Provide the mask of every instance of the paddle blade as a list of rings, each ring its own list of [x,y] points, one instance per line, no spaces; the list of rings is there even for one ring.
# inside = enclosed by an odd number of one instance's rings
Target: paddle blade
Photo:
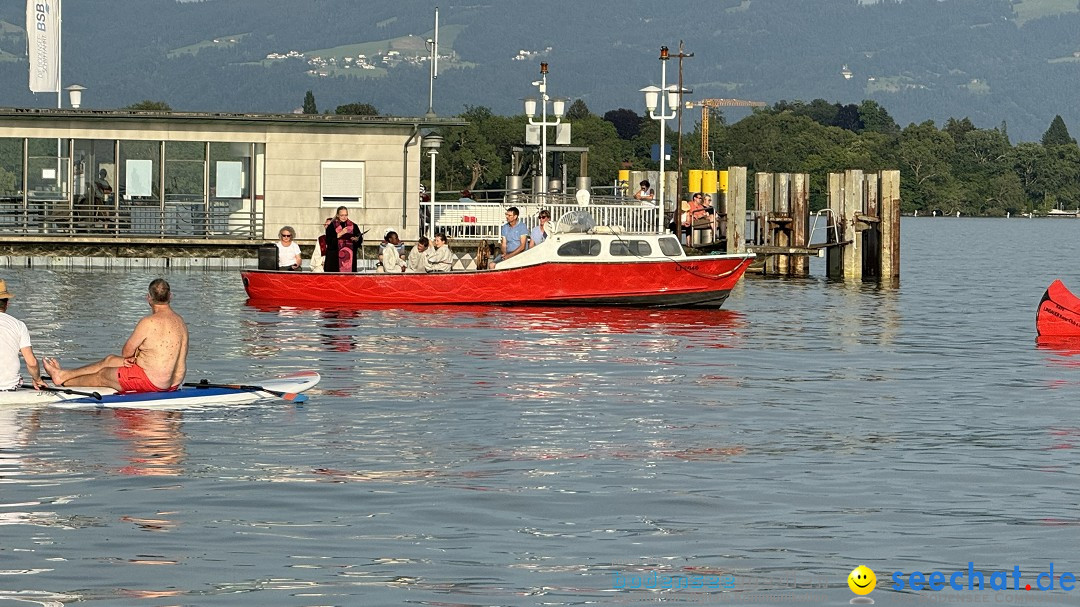
[[[308,397],[306,395],[298,393],[280,393],[280,397],[285,400],[297,403],[302,403],[306,402]]]

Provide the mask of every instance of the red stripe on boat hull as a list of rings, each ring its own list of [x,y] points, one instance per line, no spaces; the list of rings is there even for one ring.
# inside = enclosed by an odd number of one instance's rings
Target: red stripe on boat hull
[[[250,300],[261,301],[378,305],[418,304],[423,305],[488,304],[671,306],[697,306],[720,307],[749,265],[751,256],[715,256],[667,260],[600,263],[545,263],[512,269],[420,274],[346,273],[304,273],[252,270],[241,273]]]

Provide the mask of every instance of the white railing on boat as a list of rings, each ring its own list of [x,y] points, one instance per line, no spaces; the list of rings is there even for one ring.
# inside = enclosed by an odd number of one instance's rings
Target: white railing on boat
[[[505,212],[508,207],[517,207],[522,221],[531,229],[538,224],[537,214],[544,208],[549,211],[553,222],[572,211],[586,211],[593,217],[597,225],[621,227],[623,231],[631,233],[654,233],[658,232],[657,205],[650,203],[642,203],[631,198],[606,196],[593,196],[583,205],[573,195],[516,193],[510,192],[502,200],[482,202],[468,200],[421,202],[422,234],[429,237],[444,231],[452,240],[499,240],[501,227],[506,221]]]

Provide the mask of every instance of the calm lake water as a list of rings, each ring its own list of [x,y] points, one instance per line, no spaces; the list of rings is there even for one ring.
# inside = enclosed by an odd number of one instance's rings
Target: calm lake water
[[[173,412],[0,408],[0,606],[29,604],[309,606],[337,605],[848,604],[847,574],[860,563],[877,572],[877,605],[951,600],[1072,602],[1079,593],[891,591],[893,572],[968,570],[1022,570],[1021,588],[1054,563],[1056,575],[1078,571],[1080,354],[1035,346],[1034,309],[1043,291],[1055,277],[1080,290],[1076,220],[904,218],[901,286],[829,283],[815,258],[812,279],[745,279],[720,311],[493,308],[342,310],[249,307],[237,273],[170,272],[178,308],[193,332],[188,379],[238,380],[307,368],[319,369],[324,380],[303,406],[285,402]],[[3,276],[17,296],[10,311],[30,325],[36,351],[74,365],[118,349],[141,314],[150,274],[8,270]],[[722,586],[661,591],[612,588],[653,575],[721,580]]]

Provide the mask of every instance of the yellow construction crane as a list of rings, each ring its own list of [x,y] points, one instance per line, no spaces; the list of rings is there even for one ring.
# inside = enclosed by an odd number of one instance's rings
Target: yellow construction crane
[[[701,127],[701,155],[703,160],[708,160],[709,124],[709,109],[721,107],[762,107],[766,105],[764,102],[724,98],[713,98],[694,101],[687,101],[684,106],[688,109],[696,106],[700,106],[702,110]]]

